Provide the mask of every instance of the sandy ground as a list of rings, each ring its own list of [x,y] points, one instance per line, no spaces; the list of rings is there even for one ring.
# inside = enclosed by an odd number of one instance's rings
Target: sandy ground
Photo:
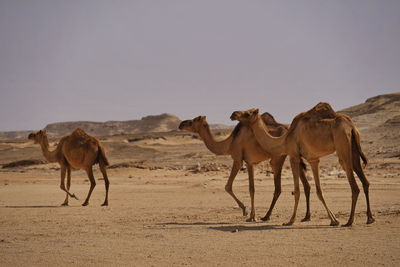
[[[21,133],[22,139],[0,140],[0,266],[178,266],[182,265],[207,266],[400,266],[400,153],[398,94],[375,98],[348,110],[362,133],[362,147],[370,162],[365,172],[371,184],[370,191],[371,206],[376,222],[367,226],[365,197],[361,190],[358,200],[354,225],[350,227],[331,227],[325,210],[315,194],[314,184],[309,170],[308,175],[312,185],[311,200],[312,221],[300,222],[305,213],[305,197],[301,195],[296,224],[292,226],[281,226],[291,217],[294,201],[292,176],[287,161],[282,174],[282,193],[269,222],[260,221],[248,223],[234,200],[223,190],[233,161],[229,156],[216,156],[210,153],[199,138],[186,132],[174,131],[169,132],[105,136],[98,137],[107,152],[111,165],[108,170],[111,181],[109,207],[100,207],[104,199],[104,182],[96,170],[98,182],[88,207],[81,207],[89,188],[88,179],[83,171],[73,171],[72,190],[81,197],[79,201],[72,199],[69,207],[60,207],[66,195],[59,189],[59,167],[56,163],[46,164],[39,146],[26,139],[27,132]],[[322,159],[320,166],[322,188],[328,205],[343,225],[348,221],[351,203],[351,192],[346,178],[338,163],[335,154]],[[256,219],[264,216],[272,198],[274,185],[268,164],[263,163],[256,167]],[[234,191],[245,204],[249,205],[247,174],[243,169],[234,183]],[[213,129],[214,135],[218,141],[227,137],[231,129]],[[50,137],[50,150],[54,149],[59,139]]]
[[[291,193],[293,186],[291,176],[285,174],[283,178],[283,190],[270,222],[247,223],[231,197],[223,190],[229,171],[225,170],[197,173],[181,170],[124,168],[108,169],[111,181],[110,194],[110,206],[100,207],[104,199],[104,182],[99,179],[88,207],[80,206],[89,188],[86,176],[82,171],[73,171],[71,190],[82,198],[78,201],[71,198],[69,207],[60,207],[65,195],[59,188],[59,171],[47,167],[18,169],[0,171],[0,266],[76,266],[115,266],[119,265],[142,266],[173,266],[184,265],[207,266],[378,266],[400,266],[400,179],[396,169],[393,175],[384,176],[375,170],[366,171],[371,183],[371,201],[376,223],[366,226],[366,208],[364,194],[360,192],[355,223],[351,228],[331,227],[325,211],[315,194],[314,183],[311,198],[312,220],[304,223],[300,222],[305,212],[304,195],[301,196],[297,221],[292,227],[282,226],[290,217],[294,201]],[[345,178],[322,177],[322,185],[327,203],[343,225],[347,221],[351,202],[350,188]],[[261,173],[259,167],[256,178],[256,208],[257,218],[263,216],[272,199],[273,189],[272,177]],[[241,171],[235,182],[234,189],[240,199],[249,205],[247,174]],[[95,177],[101,177],[97,171]]]
[[[157,266],[193,265],[198,266],[247,266],[251,265],[276,266],[400,266],[400,158],[371,158],[369,166],[365,171],[371,183],[370,189],[372,209],[377,223],[366,225],[366,208],[364,194],[360,193],[354,226],[348,228],[328,226],[330,222],[322,205],[315,194],[314,183],[310,177],[312,188],[311,199],[312,221],[304,223],[300,222],[305,213],[305,197],[301,196],[296,224],[289,227],[281,225],[291,217],[294,200],[291,194],[293,187],[291,172],[287,163],[284,168],[282,177],[283,191],[269,222],[247,223],[236,203],[224,190],[231,163],[230,156],[215,156],[207,150],[201,140],[179,133],[159,134],[137,142],[129,142],[129,136],[102,137],[101,141],[105,146],[112,165],[108,170],[111,181],[109,207],[100,207],[104,199],[104,182],[95,165],[98,182],[88,207],[81,207],[89,188],[88,179],[83,171],[72,171],[72,191],[80,196],[81,200],[70,199],[70,207],[60,207],[66,195],[59,189],[59,169],[57,164],[42,164],[4,169],[0,168],[0,266]],[[321,181],[327,203],[343,225],[347,222],[351,203],[351,193],[347,180],[334,155],[321,160]],[[44,160],[40,148],[28,140],[0,142],[0,164],[29,159]],[[272,174],[268,173],[268,164],[263,163],[256,167],[256,218],[264,216],[273,195],[273,185]],[[240,172],[234,184],[234,191],[245,204],[250,205],[246,170]],[[57,140],[52,140],[52,149]]]

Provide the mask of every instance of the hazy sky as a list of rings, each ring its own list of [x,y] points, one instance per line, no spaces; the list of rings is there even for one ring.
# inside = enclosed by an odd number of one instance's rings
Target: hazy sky
[[[0,131],[44,128],[45,124],[60,121],[90,120],[97,121],[138,119],[145,115],[169,112],[186,119],[205,114],[210,122],[230,124],[229,117],[234,110],[256,107],[273,114],[280,122],[290,122],[294,115],[310,108],[320,101],[330,102],[336,110],[363,102],[366,98],[385,93],[400,91],[400,1],[396,0],[316,0],[270,1],[198,0],[88,1],[0,0]]]

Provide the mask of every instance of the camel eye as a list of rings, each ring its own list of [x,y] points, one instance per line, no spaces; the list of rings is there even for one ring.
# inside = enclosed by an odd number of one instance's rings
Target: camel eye
[[[248,118],[250,115],[247,113],[243,114],[244,119],[245,118]]]

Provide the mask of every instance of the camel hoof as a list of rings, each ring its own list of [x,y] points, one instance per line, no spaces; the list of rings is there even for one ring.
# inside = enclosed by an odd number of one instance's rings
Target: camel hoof
[[[345,224],[341,226],[343,227],[351,227],[352,226],[352,222],[348,222]]]
[[[371,217],[369,219],[368,217],[367,224],[371,224],[375,222],[375,219]]]
[[[290,221],[286,223],[281,224],[284,226],[289,226],[293,225],[293,222],[290,222]]]
[[[269,221],[270,220],[269,216],[265,216],[259,219],[263,220],[261,221]]]
[[[332,221],[330,224],[330,226],[337,226],[341,223],[338,221]]]
[[[108,203],[104,203],[100,206],[108,206]]]
[[[247,221],[245,222],[256,222],[255,218],[249,218],[245,220]]]
[[[247,207],[243,207],[245,208],[241,210],[243,210],[243,216],[247,216],[249,212]]]
[[[85,202],[81,205],[84,206],[86,206],[90,203],[86,202]]]
[[[65,203],[65,202],[60,205],[62,206],[68,206],[68,203]]]
[[[310,216],[308,216],[304,217],[301,221],[302,222],[306,222],[311,221],[311,220]]]

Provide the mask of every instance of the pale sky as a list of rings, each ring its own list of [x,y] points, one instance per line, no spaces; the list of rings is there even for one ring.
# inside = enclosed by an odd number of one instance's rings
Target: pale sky
[[[336,110],[364,102],[366,98],[381,94],[400,91],[400,0],[378,0],[279,0],[273,1],[263,0],[169,0],[117,1],[85,0],[58,1],[54,0],[0,0],[0,131],[39,129],[52,122],[84,120],[99,121],[138,119],[149,114],[172,113],[183,119],[205,114],[210,123],[232,124],[229,119],[231,111],[256,107],[271,113],[281,122],[288,123],[298,113],[308,109],[321,101],[329,102]]]

